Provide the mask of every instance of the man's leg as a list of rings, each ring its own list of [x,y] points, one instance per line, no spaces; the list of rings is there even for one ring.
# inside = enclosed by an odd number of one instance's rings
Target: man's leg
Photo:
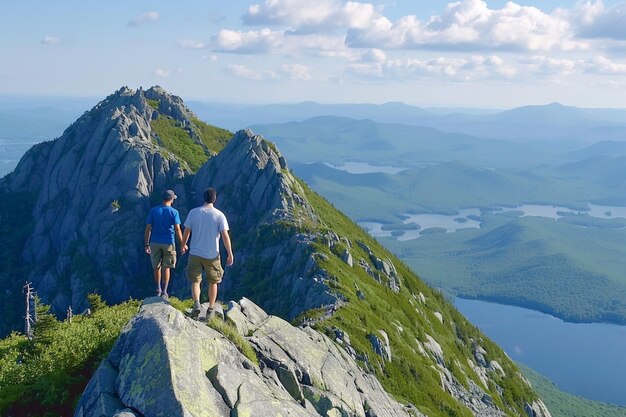
[[[156,286],[157,296],[160,296],[162,292],[161,287],[161,267],[159,266],[155,268],[154,269],[154,279]]]
[[[168,295],[168,286],[170,278],[170,268],[164,267],[163,268],[163,289],[162,293],[166,296]]]
[[[197,318],[201,311],[200,298],[202,274],[202,267],[197,257],[193,255],[190,255],[188,260],[187,271],[187,278],[191,285],[191,294],[193,302],[193,305],[191,313],[191,318]]]
[[[200,286],[201,282],[192,282],[191,284],[191,288],[192,300],[199,303],[200,297],[200,291],[201,293]]]
[[[209,303],[209,307],[211,310],[214,306],[217,296],[218,288],[218,284],[209,282],[208,291]]]

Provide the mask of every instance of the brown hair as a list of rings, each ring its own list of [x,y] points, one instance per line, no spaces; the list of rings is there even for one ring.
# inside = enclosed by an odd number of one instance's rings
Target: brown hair
[[[214,203],[216,200],[216,190],[212,188],[206,188],[204,192],[204,199],[205,203]]]

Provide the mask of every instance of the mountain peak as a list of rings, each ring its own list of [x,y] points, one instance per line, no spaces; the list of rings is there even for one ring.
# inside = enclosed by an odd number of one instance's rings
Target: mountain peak
[[[156,86],[146,90],[123,87],[107,97],[79,118],[56,140],[39,144],[27,152],[13,172],[0,181],[0,190],[9,193],[21,193],[29,201],[22,220],[32,228],[27,238],[16,250],[21,261],[34,265],[26,274],[38,289],[40,295],[59,312],[71,305],[75,308],[85,307],[87,292],[98,291],[109,301],[116,302],[141,294],[147,282],[138,281],[137,276],[143,274],[148,266],[135,246],[136,239],[142,235],[147,210],[154,202],[152,195],[158,195],[165,188],[175,189],[180,198],[176,202],[184,208],[187,200],[183,181],[221,149],[231,136],[231,132],[204,124],[186,107],[182,99]]]

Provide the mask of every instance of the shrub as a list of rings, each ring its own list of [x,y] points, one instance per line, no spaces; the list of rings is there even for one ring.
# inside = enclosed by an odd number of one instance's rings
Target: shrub
[[[139,302],[131,300],[117,306],[109,307],[102,302],[99,296],[90,295],[90,302],[94,311],[90,317],[75,315],[71,324],[66,321],[60,322],[48,312],[50,307],[37,302],[38,320],[35,327],[35,337],[32,342],[19,333],[13,333],[0,342],[0,415],[72,415],[75,402],[81,394],[100,361],[108,354],[123,327],[133,314],[137,312]]]

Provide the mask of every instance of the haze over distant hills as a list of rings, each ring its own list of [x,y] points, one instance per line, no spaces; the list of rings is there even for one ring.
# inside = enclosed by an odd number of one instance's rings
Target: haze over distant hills
[[[489,110],[447,109],[421,108],[398,102],[379,104],[322,104],[311,102],[249,106],[191,102],[190,105],[201,117],[208,118],[227,128],[231,128],[256,124],[272,124],[303,120],[315,117],[328,115],[358,119],[370,119],[377,122],[427,126],[450,132],[462,133],[484,137],[504,139],[518,139],[543,141],[566,140],[571,143],[590,143],[600,140],[623,140],[626,136],[626,110],[618,109],[590,109],[567,106],[557,103],[521,107],[505,111]]]

